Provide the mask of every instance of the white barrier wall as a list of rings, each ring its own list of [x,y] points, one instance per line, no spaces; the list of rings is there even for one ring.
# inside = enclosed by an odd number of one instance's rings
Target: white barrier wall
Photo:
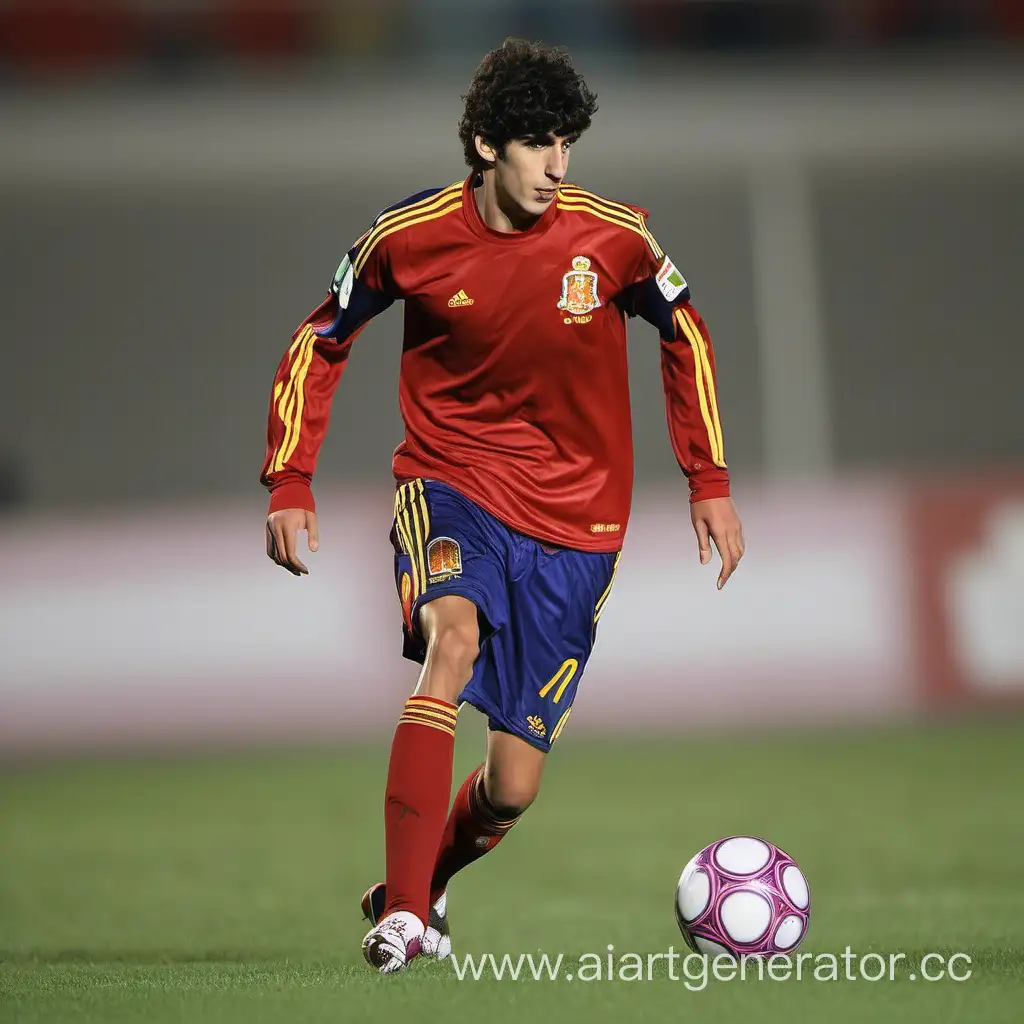
[[[715,590],[716,568],[700,566],[681,488],[638,497],[617,582],[601,623],[596,653],[583,681],[569,732],[574,735],[637,728],[683,729],[711,724],[840,722],[904,714],[969,699],[1016,701],[1024,691],[1024,556],[1024,488],[1000,482],[994,489],[975,485],[946,496],[880,483],[747,490],[736,496],[744,517],[749,554],[724,592]],[[105,745],[132,746],[387,735],[415,680],[416,668],[400,657],[400,621],[387,538],[392,495],[385,489],[357,495],[325,494],[320,500],[322,543],[308,578],[294,579],[264,558],[259,507],[239,505],[60,521],[11,523],[0,531],[0,753]],[[922,533],[914,502],[931,511]]]

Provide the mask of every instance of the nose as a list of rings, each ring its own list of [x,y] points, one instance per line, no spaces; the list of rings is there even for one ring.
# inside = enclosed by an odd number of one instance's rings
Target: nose
[[[561,146],[557,146],[552,149],[547,165],[546,170],[547,176],[555,183],[560,183],[566,174],[569,154],[562,149]]]

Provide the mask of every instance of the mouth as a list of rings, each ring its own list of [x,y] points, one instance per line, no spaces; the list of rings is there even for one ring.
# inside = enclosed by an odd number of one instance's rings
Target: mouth
[[[535,190],[539,201],[544,202],[549,202],[557,196],[558,190],[557,188],[539,188]]]

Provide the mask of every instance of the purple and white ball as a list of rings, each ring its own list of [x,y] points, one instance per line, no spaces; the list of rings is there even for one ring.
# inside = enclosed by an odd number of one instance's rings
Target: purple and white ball
[[[678,883],[675,900],[675,915],[684,939],[694,951],[712,956],[730,953],[734,958],[792,953],[804,938],[810,917],[810,895],[806,879],[794,860],[782,850],[765,840],[748,836],[736,836],[720,840],[703,849],[685,866]]]

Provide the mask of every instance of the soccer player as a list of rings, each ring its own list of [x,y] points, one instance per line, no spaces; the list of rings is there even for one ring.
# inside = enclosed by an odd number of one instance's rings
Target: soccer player
[[[405,301],[399,396],[406,436],[395,452],[394,570],[404,622],[404,656],[423,665],[394,733],[384,799],[386,876],[363,896],[363,912],[373,926],[363,941],[363,956],[382,973],[400,970],[417,954],[444,956],[450,951],[446,891],[452,875],[495,848],[537,796],[547,754],[565,726],[611,590],[630,510],[633,469],[625,320],[639,315],[659,331],[668,425],[675,456],[690,485],[688,505],[702,563],[710,562],[712,541],[721,556],[720,590],[744,554],[742,528],[730,497],[710,338],[685,281],[648,229],[646,211],[566,183],[570,148],[590,125],[597,102],[563,50],[509,39],[482,60],[469,87],[459,131],[470,174],[447,187],[419,192],[383,211],[343,258],[326,298],[299,327],[275,375],[262,480],[272,493],[266,531],[268,557],[297,576],[306,573],[296,539],[305,530],[310,552],[319,546],[311,482],[331,403],[354,339],[366,322],[398,300]],[[464,701],[488,717],[486,760],[462,782],[449,813],[456,714]]]

